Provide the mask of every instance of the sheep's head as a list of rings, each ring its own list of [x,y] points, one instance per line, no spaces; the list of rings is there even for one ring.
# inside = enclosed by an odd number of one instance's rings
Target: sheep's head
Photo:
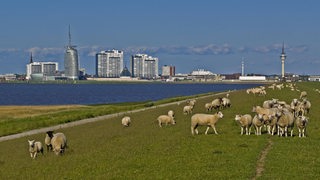
[[[221,111],[217,112],[217,113],[219,117],[219,118],[223,118],[223,113]]]
[[[242,116],[243,115],[238,115],[238,113],[235,117],[235,121],[239,121]]]
[[[35,140],[28,140],[29,146],[33,148],[34,146]]]
[[[49,137],[52,138],[53,136],[53,131],[48,131],[46,132]]]

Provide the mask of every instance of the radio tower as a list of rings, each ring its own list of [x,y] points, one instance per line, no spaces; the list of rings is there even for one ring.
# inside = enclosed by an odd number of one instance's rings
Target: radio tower
[[[284,65],[286,57],[284,50],[284,43],[283,41],[282,52],[280,57],[281,61],[282,67],[281,75],[282,81],[285,81],[285,74]]]

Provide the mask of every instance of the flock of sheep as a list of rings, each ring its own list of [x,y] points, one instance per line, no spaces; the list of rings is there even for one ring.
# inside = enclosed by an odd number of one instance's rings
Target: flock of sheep
[[[57,133],[53,133],[53,131],[47,131],[46,134],[45,139],[44,141],[47,147],[47,152],[51,151],[55,152],[56,155],[63,154],[67,145],[67,140],[66,136],[62,133],[61,132]],[[39,141],[32,140],[28,140],[29,146],[29,150],[31,158],[35,159],[38,153],[42,153],[43,155],[43,146],[41,142]]]
[[[252,117],[252,114],[236,114],[234,119],[240,126],[241,130],[240,134],[250,135],[252,125],[254,128],[255,135],[261,135],[262,127],[267,128],[267,133],[271,135],[288,136],[288,130],[293,137],[293,128],[295,124],[299,132],[299,137],[306,137],[306,127],[309,119],[307,116],[311,108],[311,104],[309,100],[307,100],[307,92],[302,90],[300,97],[292,100],[290,104],[275,98],[263,102],[262,106],[254,106],[251,112],[256,114]],[[191,119],[191,135],[198,134],[197,128],[200,126],[207,126],[205,133],[206,135],[211,127],[216,135],[218,133],[215,127],[218,120],[224,116],[221,110],[231,107],[231,101],[228,93],[225,97],[220,97],[212,100],[211,102],[205,103],[205,109],[207,113],[199,113],[193,114],[193,110],[196,103],[196,99],[188,100],[182,110],[184,115],[192,114]],[[58,155],[64,153],[65,149],[67,146],[67,141],[66,136],[62,133],[53,133],[53,131],[47,131],[45,139],[45,143],[47,147],[47,152],[52,151]],[[158,116],[157,121],[159,126],[171,124],[176,124],[175,118],[175,114],[173,110],[169,110],[167,114]],[[28,140],[29,146],[29,150],[31,158],[36,158],[38,152],[43,154],[43,147],[41,141]],[[246,90],[249,95],[251,93],[266,96],[266,91],[264,85],[259,87]],[[122,126],[129,127],[131,123],[131,117],[126,116],[121,119]],[[273,84],[267,88],[281,90],[285,86],[282,84]],[[293,84],[286,85],[292,89],[290,90],[297,90]],[[213,110],[216,110],[216,113],[207,114]]]

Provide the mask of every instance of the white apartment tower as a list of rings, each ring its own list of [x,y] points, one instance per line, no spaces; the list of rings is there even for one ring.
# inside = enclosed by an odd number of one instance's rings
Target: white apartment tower
[[[102,51],[96,54],[96,75],[97,77],[112,78],[116,78],[120,77],[120,74],[123,69],[123,51],[113,49],[113,50]]]
[[[146,54],[136,54],[132,56],[130,64],[131,71],[132,77],[136,77],[144,79],[154,79],[158,78],[158,58],[156,57],[149,56]]]

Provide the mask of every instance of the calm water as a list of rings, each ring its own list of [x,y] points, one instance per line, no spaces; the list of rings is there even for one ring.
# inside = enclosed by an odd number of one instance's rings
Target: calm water
[[[210,92],[218,92],[232,90],[245,89],[257,86],[259,84],[172,84],[162,83],[156,84],[152,83],[148,84],[7,84],[0,84],[0,105],[53,105],[76,104],[81,104],[85,105],[94,104],[102,104],[111,103],[128,102],[151,101],[162,99],[170,97],[192,95]]]

